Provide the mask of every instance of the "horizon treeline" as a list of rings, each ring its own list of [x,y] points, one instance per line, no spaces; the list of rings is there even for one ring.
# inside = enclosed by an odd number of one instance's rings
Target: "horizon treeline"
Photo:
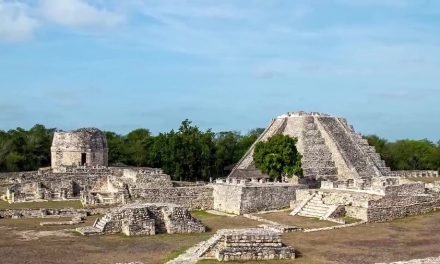
[[[417,140],[404,139],[391,142],[376,135],[369,135],[363,137],[368,140],[369,145],[374,146],[379,154],[380,153],[381,157],[385,162],[387,166],[394,170],[440,170],[440,140],[436,143],[432,142],[427,139]]]
[[[228,176],[224,168],[237,162],[264,130],[263,128],[256,128],[244,134],[236,131],[226,131],[215,133],[210,130],[202,131],[189,120],[184,120],[178,129],[154,135],[147,129],[141,128],[133,130],[127,134],[123,135],[110,131],[105,131],[109,150],[109,166],[136,166],[161,168],[175,180],[195,181],[200,180],[208,181],[211,177],[214,178]],[[28,130],[18,128],[7,131],[0,130],[0,172],[9,172],[37,170],[38,168],[50,166],[50,149],[55,128],[47,128],[43,125],[38,124]]]
[[[109,166],[140,166],[161,168],[175,180],[195,181],[227,176],[225,168],[236,163],[264,130],[263,128],[256,128],[244,134],[236,131],[225,131],[216,133],[209,129],[205,131],[201,130],[189,120],[184,120],[178,129],[153,135],[148,129],[142,128],[136,129],[124,135],[109,131],[105,131],[109,149]],[[43,167],[50,166],[50,150],[53,134],[57,130],[38,124],[28,130],[18,128],[7,131],[0,130],[0,172],[31,171]],[[420,170],[427,169],[438,170],[440,166],[440,142],[434,143],[426,139],[420,140],[413,140],[407,139],[390,142],[375,135],[370,135],[365,137],[371,145],[375,146],[388,166],[395,170]]]

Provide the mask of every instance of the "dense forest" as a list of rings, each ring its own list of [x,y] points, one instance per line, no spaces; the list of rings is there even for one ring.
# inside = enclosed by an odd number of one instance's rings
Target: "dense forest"
[[[178,130],[172,130],[168,132],[154,135],[147,129],[136,129],[125,135],[121,135],[108,131],[106,133],[109,150],[109,164],[119,166],[141,166],[163,168],[165,172],[173,176],[175,180],[184,180],[193,181],[226,176],[227,172],[223,169],[232,164],[236,163],[261,133],[264,129],[258,128],[250,131],[244,135],[234,131],[228,131],[215,133],[210,130],[202,131],[188,120],[184,120]],[[41,125],[36,125],[29,130],[19,128],[7,131],[0,131],[0,172],[19,171],[29,171],[50,165],[50,148],[54,129],[49,129]]]
[[[407,139],[390,142],[387,140],[374,135],[370,135],[365,137],[368,141],[370,145],[375,146],[377,152],[380,153],[382,158],[391,169],[396,170],[422,170],[427,169],[438,170],[440,167],[440,139],[436,144],[426,139],[420,140],[411,140]]]
[[[210,130],[202,131],[188,120],[184,120],[178,129],[154,135],[147,129],[136,129],[124,136],[110,131],[106,132],[109,149],[109,164],[116,165],[145,166],[163,168],[165,172],[173,176],[175,180],[207,180],[218,177],[227,176],[224,168],[237,162],[246,151],[262,132],[261,127],[244,134],[233,131],[228,131],[215,133]],[[36,125],[28,130],[20,128],[7,131],[0,131],[0,172],[36,170],[40,167],[50,166],[50,148],[54,129],[40,125]],[[416,169],[440,169],[440,142],[434,143],[427,140],[401,140],[390,142],[377,136],[373,135],[366,137],[371,145],[374,145],[385,161],[393,170]]]

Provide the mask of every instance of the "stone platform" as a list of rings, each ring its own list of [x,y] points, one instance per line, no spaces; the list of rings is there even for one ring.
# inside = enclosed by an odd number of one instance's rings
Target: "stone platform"
[[[270,229],[252,228],[246,229],[229,229],[219,230],[216,235],[219,237],[215,244],[205,253],[204,257],[214,257],[220,261],[236,261],[259,260],[270,260],[293,259],[295,258],[295,252],[293,248],[284,245],[281,240],[281,233]]]
[[[93,226],[77,228],[76,231],[84,235],[90,235],[110,233],[123,233],[128,236],[150,235],[154,235],[158,233],[194,233],[205,232],[205,226],[197,219],[193,218],[186,208],[174,204],[156,203],[158,204],[144,203],[134,203],[115,208],[103,217],[96,220]]]

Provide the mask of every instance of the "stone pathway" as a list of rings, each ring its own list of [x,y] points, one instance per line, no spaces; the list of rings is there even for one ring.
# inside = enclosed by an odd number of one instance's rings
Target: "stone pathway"
[[[208,251],[210,247],[216,244],[221,237],[221,235],[217,234],[216,234],[207,240],[201,242],[190,248],[185,252],[174,259],[167,262],[166,264],[193,264],[197,263],[199,259],[204,253]]]
[[[324,231],[336,229],[351,227],[359,225],[364,224],[367,222],[365,221],[362,221],[358,222],[349,224],[339,225],[327,227],[318,228],[308,229],[304,229],[303,232],[311,232]]]
[[[277,222],[262,218],[258,216],[249,214],[244,214],[243,216],[247,218],[261,222],[266,223],[258,226],[265,229],[269,229],[280,233],[288,233],[293,232],[300,231],[303,229],[302,228],[295,226],[288,225],[282,224]]]

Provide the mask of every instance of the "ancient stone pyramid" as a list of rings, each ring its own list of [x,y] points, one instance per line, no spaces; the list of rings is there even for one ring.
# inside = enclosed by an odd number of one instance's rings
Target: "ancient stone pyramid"
[[[390,171],[373,146],[369,146],[368,142],[347,123],[346,119],[332,116],[320,113],[290,112],[274,119],[242,158],[236,165],[229,176],[231,178],[262,178],[267,177],[254,167],[253,152],[257,142],[266,140],[272,136],[278,134],[283,134],[298,138],[297,147],[302,156],[302,165],[305,178],[314,179],[341,180],[357,178],[368,178],[378,176],[386,176]]]

